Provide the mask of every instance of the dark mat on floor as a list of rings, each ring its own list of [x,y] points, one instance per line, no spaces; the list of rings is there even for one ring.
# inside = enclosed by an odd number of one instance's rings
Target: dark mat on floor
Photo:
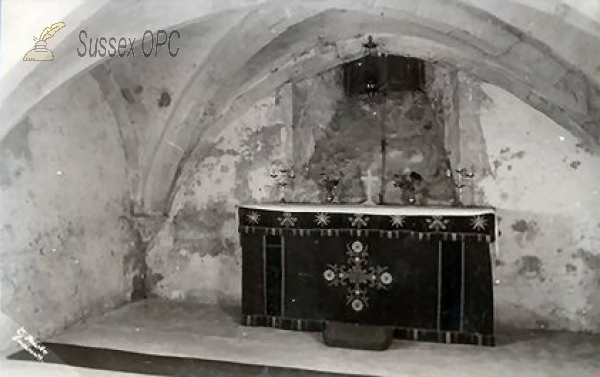
[[[181,357],[162,356],[108,349],[53,343],[42,343],[48,351],[42,362],[47,363],[60,364],[78,367],[123,372],[166,376],[191,377],[280,377],[366,377],[368,376],[318,372],[298,369],[255,365]],[[24,350],[8,356],[8,360],[16,360],[40,362]]]

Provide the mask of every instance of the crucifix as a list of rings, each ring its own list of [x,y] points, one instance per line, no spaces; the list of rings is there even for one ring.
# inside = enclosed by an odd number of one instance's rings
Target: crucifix
[[[367,198],[365,202],[362,204],[369,205],[373,205],[377,204],[373,201],[372,196],[373,189],[372,185],[378,178],[374,176],[371,175],[371,169],[367,170],[367,176],[365,176],[361,177],[361,180],[366,187],[366,194]]]
[[[457,177],[457,181],[455,185],[459,191],[459,200],[462,206],[464,205],[463,200],[464,200],[463,195],[463,190],[466,186],[470,186],[471,196],[472,196],[470,201],[472,205],[474,202],[473,198],[474,194],[473,183],[474,174],[472,171],[468,171],[464,168],[456,169]],[[465,184],[466,180],[469,184]]]

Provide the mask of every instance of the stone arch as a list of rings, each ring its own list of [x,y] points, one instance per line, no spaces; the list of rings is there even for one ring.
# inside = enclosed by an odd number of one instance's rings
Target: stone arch
[[[173,178],[186,180],[178,177],[186,160],[194,160],[203,153],[200,147],[191,153],[200,139],[207,141],[216,136],[221,128],[266,94],[286,82],[312,74],[316,74],[359,56],[362,51],[363,35],[368,31],[378,34],[385,52],[413,56],[429,60],[449,61],[471,72],[474,76],[502,87],[552,118],[578,136],[596,146],[595,135],[588,128],[598,114],[589,114],[586,98],[588,87],[593,85],[575,68],[552,53],[548,47],[533,39],[524,36],[498,20],[493,35],[507,34],[503,42],[475,37],[471,34],[451,29],[443,24],[428,25],[423,21],[407,20],[405,14],[383,21],[379,15],[345,10],[327,10],[308,18],[275,37],[236,69],[220,71],[213,66],[213,70],[197,77],[187,88],[193,91],[212,87],[212,94],[187,105],[198,110],[181,113],[187,117],[176,124],[167,124],[165,128],[166,138],[184,144],[192,140],[185,160],[164,158],[159,144],[153,163],[148,167],[144,190],[145,205],[159,209],[175,186]],[[583,84],[576,96],[570,88],[561,87],[557,76],[580,80]],[[528,65],[544,59],[549,65],[548,70],[532,70]]]
[[[437,56],[421,56],[430,59],[450,59],[470,69],[473,74],[487,81],[504,84],[504,88],[555,118],[559,123],[594,145],[598,139],[599,92],[597,85],[600,80],[592,64],[575,53],[578,48],[587,50],[592,57],[599,51],[597,24],[592,22],[578,28],[561,16],[530,9],[515,1],[492,0],[478,6],[467,0],[446,1],[438,0],[383,0],[368,2],[347,0],[278,2],[253,0],[226,2],[179,3],[149,2],[107,2],[98,11],[95,7],[85,26],[96,34],[142,36],[144,30],[184,26],[204,22],[216,14],[236,12],[241,15],[239,23],[223,23],[222,27],[229,30],[214,47],[205,60],[199,63],[197,73],[175,106],[177,110],[162,129],[160,142],[154,146],[153,158],[141,167],[140,188],[144,205],[150,211],[164,211],[165,200],[186,157],[193,158],[192,153],[200,137],[209,138],[225,122],[243,109],[247,102],[285,81],[311,73],[316,73],[353,56],[352,49],[359,41],[353,34],[376,34],[389,39],[388,49],[405,51],[408,39],[429,44],[439,52]],[[3,134],[23,117],[30,108],[63,83],[104,60],[79,58],[75,52],[78,45],[77,29],[54,48],[55,55],[62,56],[60,64],[38,66],[27,75],[0,108],[5,127]],[[320,65],[316,57],[312,66],[306,67],[310,54],[338,53],[342,55]],[[554,32],[571,36],[568,43],[555,40],[543,28],[551,21]],[[296,32],[296,43],[281,44],[287,29]],[[522,10],[538,21],[526,26],[517,14]],[[318,18],[329,17],[330,26],[311,30]],[[173,140],[182,141],[187,155],[167,146]],[[131,13],[139,15],[134,23],[130,17]]]

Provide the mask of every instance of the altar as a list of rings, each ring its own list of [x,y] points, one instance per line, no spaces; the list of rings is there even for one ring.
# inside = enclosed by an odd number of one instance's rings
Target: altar
[[[329,321],[392,327],[396,338],[409,340],[494,346],[494,330],[493,290],[490,247],[496,238],[497,225],[494,208],[345,205],[267,204],[263,205],[242,205],[237,209],[242,250],[242,322],[248,326],[263,326],[300,331],[323,331]]]

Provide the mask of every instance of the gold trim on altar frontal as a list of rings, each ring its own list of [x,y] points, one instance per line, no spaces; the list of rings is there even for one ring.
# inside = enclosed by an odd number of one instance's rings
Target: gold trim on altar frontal
[[[491,334],[472,333],[461,331],[452,331],[422,328],[394,327],[395,334],[394,338],[399,339],[413,341],[427,341],[436,343],[455,344],[463,344],[495,347],[495,336]],[[259,314],[257,315],[246,315],[242,321],[242,325],[253,327],[261,327],[274,328],[295,331],[309,331],[307,327],[312,327],[314,331],[322,331],[326,326],[327,320],[314,320],[267,316]]]
[[[276,236],[311,237],[309,236],[332,237],[348,236],[365,238],[378,233],[379,238],[398,239],[403,235],[407,235],[412,238],[417,238],[421,241],[431,241],[439,239],[446,241],[464,241],[468,239],[480,242],[490,243],[494,242],[491,235],[486,234],[458,232],[420,232],[408,230],[363,229],[362,230],[352,229],[300,229],[240,226],[238,230],[240,233],[251,234],[262,234]]]

